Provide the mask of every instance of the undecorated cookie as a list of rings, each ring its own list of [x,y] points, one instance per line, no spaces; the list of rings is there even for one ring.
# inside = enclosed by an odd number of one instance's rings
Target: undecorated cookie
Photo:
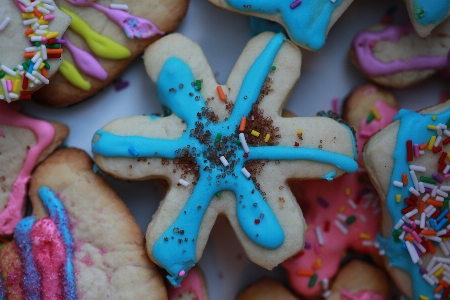
[[[218,85],[206,59],[199,46],[180,34],[168,35],[147,49],[144,60],[150,77],[157,84],[160,103],[174,113],[161,119],[153,116],[139,116],[113,121],[96,132],[93,139],[93,152],[97,163],[103,171],[121,179],[142,180],[161,177],[169,181],[169,189],[147,230],[147,250],[151,259],[168,271],[171,284],[178,285],[188,271],[200,258],[218,214],[226,215],[250,259],[261,266],[271,269],[303,248],[305,226],[302,214],[286,182],[287,178],[310,178],[339,176],[344,172],[354,172],[357,168],[354,136],[349,127],[328,117],[282,118],[281,111],[300,72],[301,55],[299,49],[281,34],[263,33],[249,41],[225,85]]]
[[[281,24],[286,30],[292,41],[303,48],[310,50],[317,51],[321,50],[325,43],[328,32],[334,24],[354,0],[336,0],[332,1],[328,0],[304,1],[300,0],[287,1],[271,0],[267,1],[253,0],[208,0],[213,4],[221,8],[235,12],[266,19]]]
[[[0,236],[8,235],[12,235],[17,224],[23,217],[27,185],[29,178],[34,167],[57,148],[67,136],[69,132],[69,128],[65,125],[60,123],[34,119],[24,115],[19,112],[19,107],[11,104],[0,102],[0,217]]]
[[[68,27],[71,20],[69,16],[60,11],[53,0],[34,1],[24,0],[3,0],[0,9],[0,101],[12,102],[18,100],[26,100],[31,99],[31,94],[43,85],[49,85],[49,80],[58,69],[61,63],[61,50],[56,47],[57,41],[64,33]]]
[[[125,205],[101,176],[92,172],[93,164],[88,155],[81,150],[69,148],[56,152],[42,163],[33,174],[30,187],[30,195],[33,208],[33,215],[22,220],[15,230],[15,239],[0,250],[0,276],[7,299],[168,299],[162,278],[145,253],[144,238],[140,229]]]
[[[422,81],[437,73],[447,76],[450,72],[450,19],[449,19],[434,29],[432,33],[425,39],[418,36],[411,24],[399,25],[375,26],[359,33],[354,40],[350,55],[353,63],[371,80],[381,85],[389,87],[402,88],[407,87]]]
[[[450,276],[447,270],[450,265],[449,220],[450,184],[448,172],[450,168],[447,154],[450,132],[447,128],[450,117],[450,101],[418,112],[401,110],[397,116],[396,121],[372,137],[366,145],[364,152],[364,161],[373,183],[381,198],[383,207],[381,234],[377,238],[381,252],[386,254],[385,263],[388,271],[402,292],[412,299],[446,299],[450,292]]]
[[[290,285],[295,292],[301,295],[309,297],[315,297],[328,293],[326,286],[338,272],[340,263],[349,248],[362,254],[376,255],[379,251],[375,246],[375,239],[379,229],[381,216],[381,210],[379,198],[362,166],[360,158],[360,168],[358,172],[351,174],[346,174],[339,178],[328,181],[322,179],[295,181],[290,182],[292,190],[305,214],[305,219],[309,228],[306,233],[305,249],[282,264],[287,271]],[[369,137],[391,123],[398,110],[396,102],[391,94],[378,88],[372,84],[366,84],[355,89],[344,103],[343,112],[345,119],[356,131],[358,150],[362,150],[365,143]]]
[[[185,0],[122,0],[118,2],[110,0],[55,0],[64,12],[72,17],[72,22],[68,31],[60,42],[65,55],[60,70],[52,80],[52,84],[33,95],[33,99],[39,103],[54,107],[61,107],[76,103],[95,94],[105,87],[114,79],[150,44],[166,33],[174,31],[186,13],[189,1]]]

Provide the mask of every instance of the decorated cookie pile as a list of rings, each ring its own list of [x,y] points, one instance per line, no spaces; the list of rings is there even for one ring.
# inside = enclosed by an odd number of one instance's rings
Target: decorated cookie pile
[[[49,77],[59,68],[62,51],[60,38],[70,23],[70,18],[59,10],[52,0],[41,0],[37,1],[21,0],[13,1],[5,0],[1,8],[5,18],[0,21],[0,99],[9,102],[17,100],[30,100],[33,92],[40,86],[49,84]]]

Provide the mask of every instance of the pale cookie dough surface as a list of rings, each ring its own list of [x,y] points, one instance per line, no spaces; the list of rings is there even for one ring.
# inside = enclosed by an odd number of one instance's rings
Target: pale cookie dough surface
[[[310,50],[319,51],[323,46],[328,32],[334,24],[351,4],[354,0],[338,0],[333,3],[327,0],[321,0],[308,3],[303,3],[299,1],[284,2],[276,0],[262,2],[257,0],[247,0],[243,1],[237,0],[208,0],[213,4],[221,8],[235,12],[253,16],[273,21],[282,25],[286,30],[292,41],[301,47]],[[293,9],[291,5],[300,2],[300,4]],[[299,19],[308,20],[308,22],[300,22]]]
[[[427,37],[431,33],[434,28],[447,19],[450,13],[450,2],[446,0],[431,1],[423,0],[404,0],[412,23],[418,35],[423,38]]]
[[[387,202],[393,203],[396,199],[387,199],[388,193],[394,180],[401,180],[401,178],[391,178],[394,167],[394,161],[393,154],[396,147],[400,125],[400,121],[397,120],[372,137],[367,143],[363,153],[363,159],[372,181],[380,196],[382,203],[382,220],[381,235],[385,238],[391,238],[393,227],[398,221],[398,219],[393,220],[387,206]],[[383,256],[386,269],[402,292],[408,297],[413,298],[413,284],[410,275],[402,269],[396,267],[390,266],[391,262],[387,256]],[[437,170],[437,160],[442,152],[435,155],[430,150],[426,149],[426,155],[422,155],[418,158],[414,157],[412,164],[426,167],[428,172],[416,172],[418,177],[423,176],[433,177],[430,175]],[[446,111],[450,108],[450,101],[419,111],[422,114],[436,114]],[[428,254],[422,256],[423,263],[421,267],[426,267],[433,256]],[[436,256],[441,257],[446,257],[440,246],[436,246]],[[408,252],[404,252],[405,258],[412,265]],[[446,179],[442,185],[448,185],[448,179]],[[418,291],[419,294],[424,293],[426,291]],[[398,210],[400,210],[407,206],[406,204]]]
[[[319,177],[332,171],[338,175],[343,174],[341,170],[332,165],[309,160],[281,161],[265,161],[263,166],[257,163],[252,179],[259,185],[265,200],[283,229],[284,241],[280,247],[270,250],[257,245],[250,240],[241,228],[236,212],[236,199],[234,193],[226,190],[221,193],[221,198],[214,197],[208,207],[203,217],[195,248],[195,262],[200,259],[212,227],[218,214],[226,214],[247,254],[251,260],[264,267],[270,269],[300,250],[303,245],[303,234],[304,222],[300,209],[286,183],[287,178],[310,178]],[[184,169],[176,166],[171,160],[155,158],[136,158],[108,157],[100,155],[96,147],[103,147],[102,132],[111,133],[118,136],[139,136],[175,140],[182,136],[187,125],[173,113],[170,117],[156,119],[146,116],[133,117],[114,121],[107,125],[94,136],[93,147],[96,162],[102,170],[118,178],[139,180],[157,177],[166,178],[169,182],[170,189],[149,226],[147,233],[148,254],[155,260],[153,253],[153,246],[182,211],[193,191],[196,178],[188,172],[183,176]],[[275,133],[282,136],[272,138],[280,146],[293,147],[295,142],[300,142],[302,147],[325,150],[343,155],[354,167],[354,137],[349,128],[329,118],[322,117],[302,118],[281,118],[281,111],[300,72],[300,53],[297,47],[284,41],[272,64],[276,69],[268,75],[270,79],[265,83],[270,85],[263,88],[265,95],[258,107],[263,113],[264,117],[271,117],[274,128],[280,128]],[[245,75],[255,60],[271,40],[281,38],[271,33],[266,33],[258,36],[250,41],[235,66],[226,84],[222,88],[227,96],[227,104],[218,99],[214,77],[205,57],[198,45],[178,34],[170,35],[147,49],[145,56],[145,63],[149,74],[153,81],[157,81],[164,64],[170,58],[177,57],[189,66],[195,78],[202,79],[201,94],[221,122],[231,115],[226,107],[233,107]],[[177,184],[180,177],[192,184],[187,187]],[[245,131],[248,140],[251,129],[249,124]],[[300,128],[303,132],[303,141],[297,135]],[[119,147],[130,147],[125,144],[118,144]],[[206,179],[201,176],[208,176],[200,174],[200,181]],[[176,89],[179,85],[177,82],[173,84]],[[240,170],[235,170],[235,174],[240,174]],[[249,113],[257,117],[257,113]],[[195,168],[194,164],[187,168]]]
[[[30,188],[30,195],[33,206],[33,212],[38,220],[47,216],[38,194],[39,187],[46,186],[53,190],[60,198],[69,217],[71,232],[75,245],[74,262],[77,295],[79,299],[167,299],[166,291],[161,277],[145,253],[144,238],[138,226],[125,205],[111,188],[107,184],[101,176],[92,171],[93,164],[87,154],[78,149],[71,148],[58,151],[41,164],[33,175]]]
[[[92,87],[88,90],[83,90],[73,85],[58,72],[53,80],[53,83],[32,97],[39,103],[49,106],[56,107],[61,107],[76,103],[89,97],[97,93],[119,75],[132,61],[137,56],[150,44],[160,38],[163,35],[158,34],[148,39],[128,38],[123,28],[119,26],[114,22],[105,14],[93,7],[85,6],[76,6],[72,4],[67,0],[56,0],[57,4],[77,14],[82,20],[88,24],[91,29],[100,34],[127,48],[132,54],[128,57],[123,59],[115,60],[100,57],[94,54],[84,39],[70,28],[67,32],[65,36],[77,47],[88,52],[96,58],[101,65],[107,72],[108,76],[106,80],[99,80],[84,73],[78,68],[82,76]],[[150,21],[161,31],[165,33],[174,31],[181,21],[186,13],[189,1],[181,0],[123,0],[119,1],[105,0],[99,0],[94,2],[105,7],[109,8],[110,4],[126,4],[129,8],[126,12],[138,17],[146,19]],[[75,65],[72,53],[64,46],[64,59]],[[77,0],[81,2],[87,2],[83,0]]]
[[[399,88],[404,88],[416,84],[449,67],[448,56],[450,49],[450,19],[440,25],[429,35],[425,38],[420,38],[409,24],[401,25],[375,26],[359,33],[355,39],[350,56],[353,63],[368,77],[373,81],[383,86]],[[390,40],[389,36],[394,36],[398,34],[398,39]],[[365,48],[364,52],[359,48]]]
[[[283,285],[279,282],[269,278],[262,278],[256,282],[246,288],[237,295],[236,300],[271,300],[275,299],[294,300],[298,300],[298,298]]]

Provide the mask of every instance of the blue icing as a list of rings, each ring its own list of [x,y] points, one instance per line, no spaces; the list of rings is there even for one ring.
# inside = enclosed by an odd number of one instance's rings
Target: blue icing
[[[35,300],[40,300],[40,289],[36,288],[40,286],[40,277],[39,272],[34,262],[31,247],[32,249],[31,238],[31,230],[36,220],[34,216],[30,216],[21,220],[17,226],[15,230],[15,239],[20,250],[21,257],[24,263],[24,277],[23,282],[25,293],[26,299]]]
[[[5,289],[2,277],[0,275],[0,300],[2,300],[6,299],[6,289]]]
[[[439,114],[425,115],[402,109],[393,120],[400,120],[400,127],[397,138],[396,148],[393,154],[394,162],[395,162],[390,183],[396,178],[400,178],[403,173],[407,173],[409,184],[403,188],[399,188],[391,185],[387,196],[386,203],[389,212],[392,217],[394,224],[403,217],[401,211],[404,207],[403,201],[399,202],[395,201],[396,195],[400,194],[402,199],[406,198],[410,196],[409,188],[414,186],[409,173],[408,163],[406,157],[406,141],[411,139],[413,144],[421,144],[425,141],[429,141],[431,137],[435,132],[427,129],[427,125],[443,123],[446,124],[450,117],[450,109]],[[404,242],[395,242],[393,235],[388,238],[385,238],[379,235],[377,239],[381,247],[386,253],[390,261],[389,265],[399,268],[410,274],[413,284],[414,299],[418,299],[420,294],[431,299],[434,297],[434,287],[429,285],[422,277],[420,273],[418,264],[413,264],[409,254],[403,247]],[[437,119],[434,122],[431,117],[436,115]]]
[[[303,1],[300,5],[293,9],[290,8],[290,4],[294,1],[289,2],[276,0],[271,1],[251,0],[226,0],[231,7],[240,11],[274,15],[280,14],[286,28],[292,40],[299,44],[304,45],[314,50],[319,50],[324,46],[328,27],[331,20],[331,16],[333,12],[342,2],[342,0],[338,0],[334,3],[328,0]]]
[[[66,259],[64,279],[64,289],[65,299],[73,300],[77,300],[76,294],[73,260],[74,245],[69,226],[70,226],[68,217],[64,207],[60,200],[50,188],[44,186],[38,189],[38,193],[44,207],[57,226],[59,232],[62,238],[66,248]]]
[[[332,171],[332,172],[327,173],[322,176],[321,178],[326,179],[328,181],[332,181],[335,177],[337,175],[336,171]]]
[[[422,25],[438,24],[446,18],[449,12],[450,8],[450,0],[414,0],[413,5],[414,15],[416,20]]]
[[[200,177],[194,187],[190,197],[173,224],[157,240],[153,249],[153,257],[170,273],[169,280],[173,285],[178,285],[184,276],[179,275],[180,271],[188,271],[195,263],[196,242],[204,214],[215,194],[224,190],[235,192],[237,218],[244,233],[255,244],[268,249],[276,249],[284,243],[284,232],[274,214],[253,182],[240,173],[247,160],[295,160],[303,159],[333,164],[347,172],[354,172],[357,168],[356,162],[349,157],[318,149],[277,146],[250,147],[249,158],[243,159],[244,151],[234,142],[237,138],[236,129],[242,117],[248,116],[259,95],[274,60],[284,40],[284,36],[278,33],[269,43],[250,68],[244,79],[232,112],[228,120],[218,123],[211,122],[207,117],[210,111],[198,90],[191,84],[195,79],[188,65],[178,58],[173,57],[168,59],[161,70],[157,83],[159,97],[162,104],[172,109],[175,114],[185,121],[187,126],[186,133],[176,140],[164,140],[139,136],[118,136],[101,129],[97,131],[93,145],[93,152],[104,156],[117,157],[156,157],[172,159],[186,155],[194,158],[199,168]],[[222,154],[231,165],[225,167],[217,160]],[[215,139],[219,132],[222,136],[217,144]],[[136,156],[129,152],[130,144],[133,148]]]
[[[254,17],[250,17],[249,19],[251,32],[251,36],[255,36],[263,32],[268,31],[274,32],[277,33],[284,33],[285,31],[283,27],[279,24],[275,22],[268,20],[260,18]]]

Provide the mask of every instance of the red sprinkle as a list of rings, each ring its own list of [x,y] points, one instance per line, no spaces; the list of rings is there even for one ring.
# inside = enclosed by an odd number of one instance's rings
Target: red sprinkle
[[[445,159],[447,155],[447,152],[442,152],[442,153],[438,161],[440,163],[438,164],[443,164]]]
[[[244,155],[244,158],[248,158],[248,153],[244,153],[243,157]]]
[[[28,76],[27,78],[24,74],[22,84],[22,89],[24,89],[24,90],[28,88]]]
[[[330,223],[327,219],[327,221],[325,221],[324,230],[325,232],[329,232],[330,227]]]
[[[436,210],[436,212],[432,214],[431,218],[436,219],[441,213],[441,211],[440,210]]]
[[[260,222],[260,220],[259,219],[255,219],[254,223],[257,224],[261,223]]]
[[[436,154],[440,152],[441,150],[442,152],[442,147],[440,146],[433,148],[433,150],[432,150],[434,154]]]
[[[411,193],[410,199],[416,202],[418,201],[418,197],[416,195],[412,194]]]
[[[404,201],[405,203],[411,206],[416,206],[417,204],[417,203],[408,198],[405,198]]]
[[[294,144],[295,147],[298,147],[299,145],[298,141],[297,143],[296,141]]]
[[[413,153],[412,142],[411,140],[407,140],[406,144],[407,152],[407,158],[409,162],[413,161]]]
[[[442,163],[439,168],[438,171],[439,172],[443,173],[444,170],[447,165],[448,164]]]
[[[400,212],[403,214],[405,214],[411,211],[416,207],[414,206],[409,206],[405,208]]]
[[[442,141],[443,144],[446,145],[449,143],[450,143],[450,137],[449,137]]]

